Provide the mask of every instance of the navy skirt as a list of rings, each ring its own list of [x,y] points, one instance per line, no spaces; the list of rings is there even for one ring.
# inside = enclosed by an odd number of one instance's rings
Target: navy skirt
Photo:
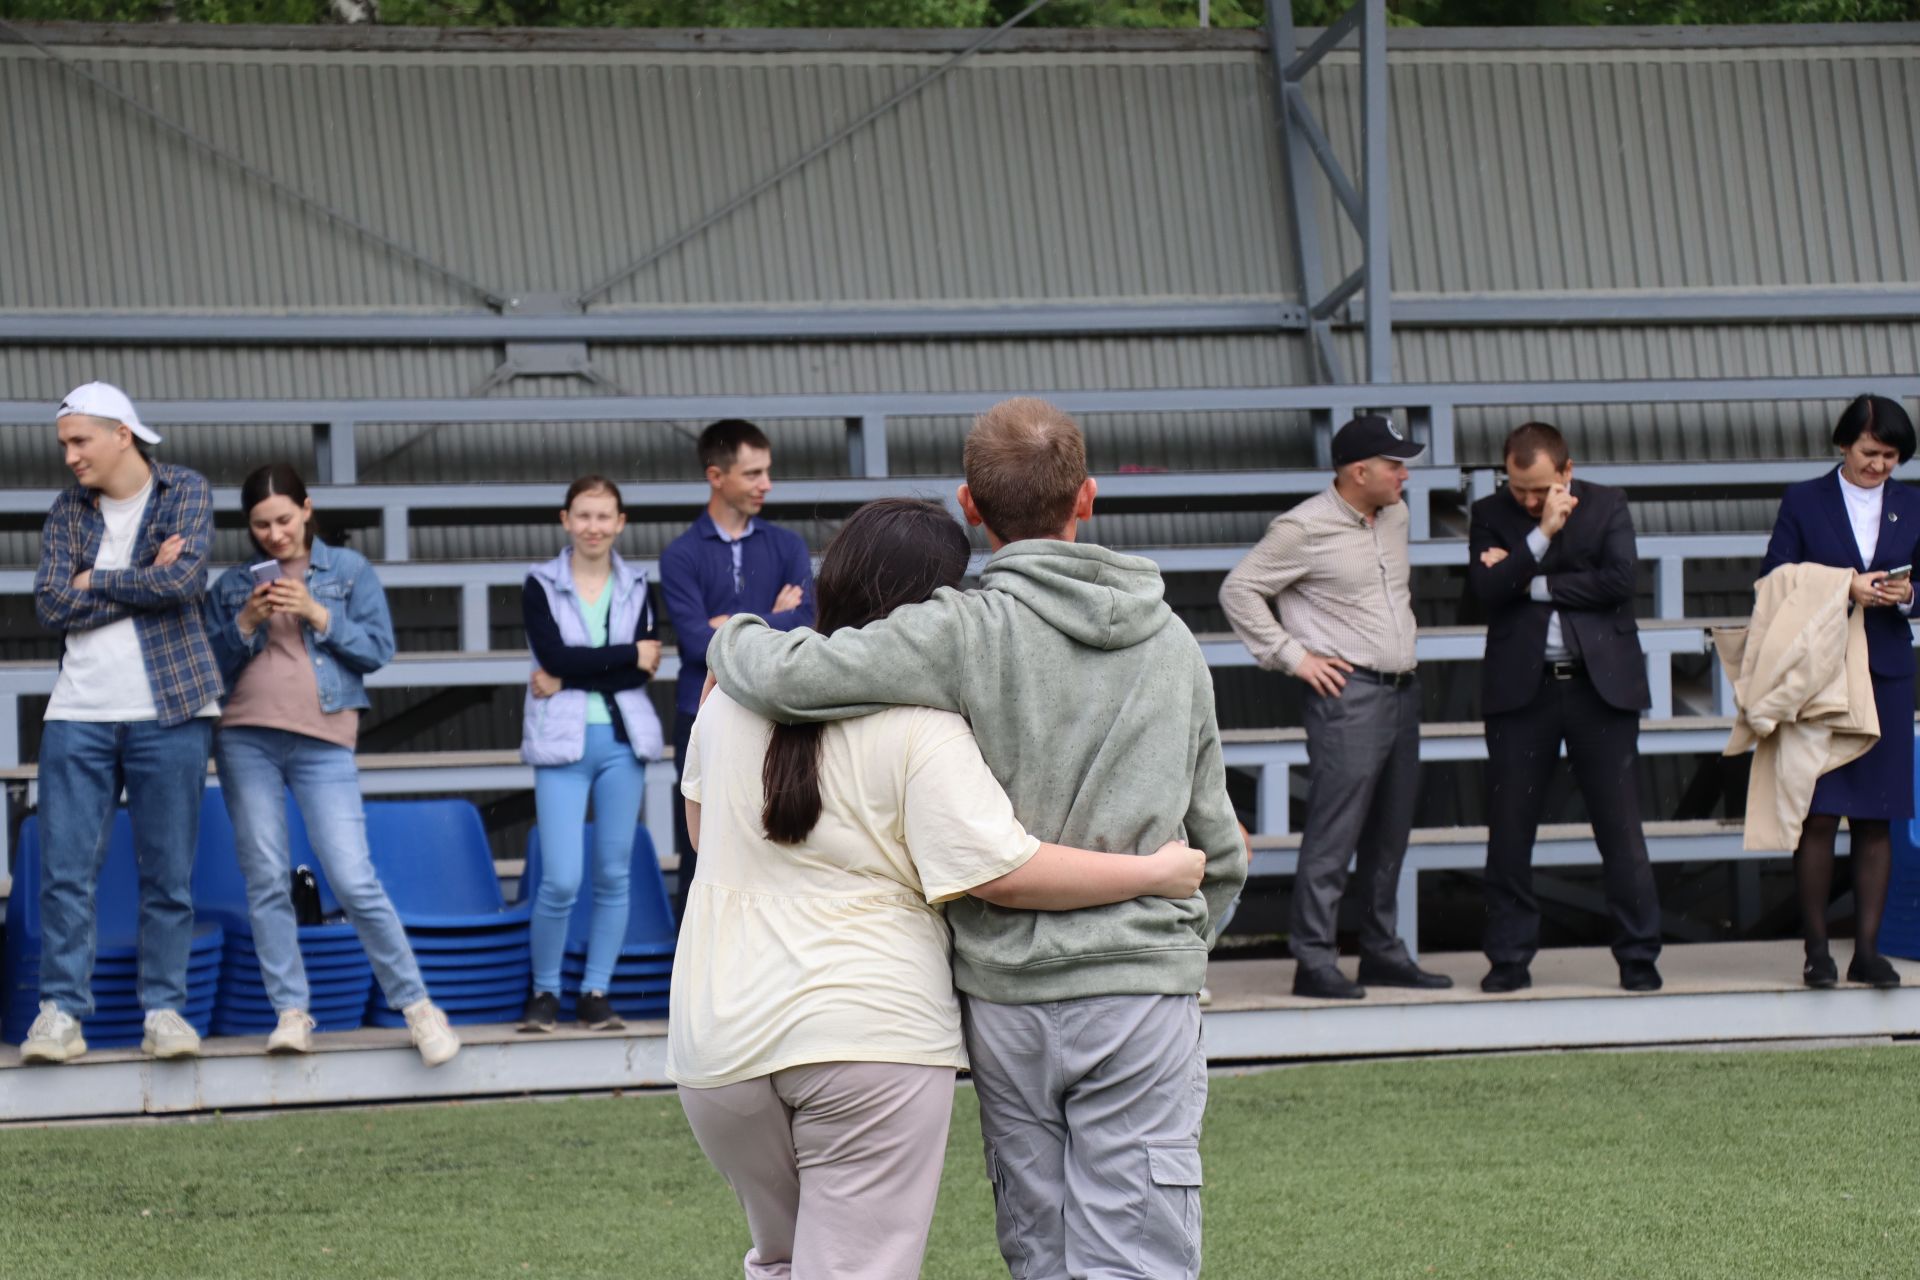
[[[1914,741],[1915,677],[1889,678],[1874,674],[1872,683],[1882,734],[1875,746],[1853,762],[1819,777],[1810,806],[1810,813],[1852,818],[1910,820],[1915,814]]]

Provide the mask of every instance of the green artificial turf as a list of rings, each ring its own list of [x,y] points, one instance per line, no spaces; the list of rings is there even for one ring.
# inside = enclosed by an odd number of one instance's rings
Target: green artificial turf
[[[1214,1080],[1205,1141],[1206,1276],[1230,1278],[1621,1278],[1916,1277],[1920,1261],[1920,1052],[1896,1048],[1774,1053],[1567,1055],[1317,1066]],[[0,1130],[0,1274],[9,1277],[514,1277],[733,1278],[747,1242],[728,1189],[702,1158],[671,1095],[326,1112],[192,1123]],[[956,1280],[1000,1277],[971,1092],[962,1090],[925,1275]]]

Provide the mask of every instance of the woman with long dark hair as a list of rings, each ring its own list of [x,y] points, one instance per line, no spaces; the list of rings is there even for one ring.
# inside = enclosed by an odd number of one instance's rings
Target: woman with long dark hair
[[[627,519],[618,487],[604,477],[589,474],[570,485],[559,517],[570,543],[557,557],[531,570],[523,586],[523,621],[535,664],[524,705],[522,758],[535,768],[535,800],[543,868],[531,925],[532,989],[520,1029],[527,1033],[551,1032],[557,1023],[563,954],[571,913],[588,871],[584,827],[590,799],[596,820],[591,865],[592,916],[576,1017],[589,1030],[624,1027],[607,994],[628,923],[631,852],[643,801],[645,763],[664,754],[662,728],[645,686],[659,666],[661,652],[648,584],[613,550]]]
[[[1792,486],[1785,492],[1763,565],[1762,576],[1785,564],[1808,563],[1851,570],[1851,606],[1863,609],[1873,696],[1881,732],[1876,745],[1856,759],[1819,777],[1794,855],[1805,942],[1804,983],[1811,988],[1834,988],[1840,975],[1829,951],[1827,920],[1839,821],[1848,820],[1855,908],[1854,948],[1846,980],[1881,988],[1898,987],[1900,975],[1878,951],[1878,934],[1891,880],[1891,824],[1914,816],[1914,740],[1915,662],[1909,619],[1913,604],[1912,565],[1920,551],[1920,493],[1892,479],[1894,468],[1910,460],[1917,449],[1914,425],[1898,401],[1862,394],[1841,414],[1832,437],[1841,461],[1828,475]]]
[[[950,937],[938,904],[967,894],[1030,910],[1072,910],[1147,896],[1190,898],[1199,888],[1205,855],[1174,842],[1147,856],[1115,855],[1044,844],[1022,829],[963,718],[949,712],[905,706],[828,724],[774,725],[714,691],[696,721],[683,781],[690,833],[701,853],[674,964],[667,1063],[698,1141],[741,1200],[753,1239],[746,1274],[889,1278],[918,1276],[943,1162],[956,1068],[964,1067],[959,1007],[950,976]],[[816,583],[820,630],[860,627],[960,584],[970,555],[966,535],[939,504],[890,498],[857,509],[826,549]]]
[[[266,560],[227,569],[206,596],[207,631],[228,690],[214,748],[223,797],[232,820],[263,979],[278,1016],[268,1052],[309,1052],[313,1025],[291,894],[290,856],[285,794],[291,788],[326,876],[358,934],[384,994],[406,1019],[413,1040],[428,1067],[450,1060],[461,1047],[442,1010],[432,1004],[403,927],[371,864],[354,752],[360,712],[370,707],[362,678],[385,665],[394,652],[394,637],[384,591],[366,558],[315,537],[312,504],[299,473],[284,463],[261,467],[245,478],[240,498],[254,545]]]

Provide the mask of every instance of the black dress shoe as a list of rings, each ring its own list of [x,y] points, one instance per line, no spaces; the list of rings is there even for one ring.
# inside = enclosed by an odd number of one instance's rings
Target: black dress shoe
[[[1495,963],[1481,981],[1480,985],[1483,992],[1496,994],[1516,992],[1531,987],[1531,978],[1528,966],[1516,963]]]
[[[1901,977],[1889,961],[1877,954],[1863,954],[1857,951],[1848,966],[1847,981],[1871,986],[1880,989],[1892,989],[1901,986]]]
[[[1363,986],[1346,978],[1336,967],[1330,965],[1311,967],[1303,965],[1296,968],[1293,984],[1293,995],[1317,999],[1356,1000],[1364,999],[1366,993]]]
[[[1362,957],[1359,965],[1358,975],[1360,983],[1367,986],[1375,986],[1434,990],[1451,988],[1454,984],[1451,977],[1422,969],[1411,960],[1379,960]]]
[[[1835,987],[1838,981],[1838,970],[1835,962],[1827,951],[1823,949],[1807,955],[1803,969],[1803,982],[1807,987],[1815,989],[1829,989]]]
[[[1628,992],[1651,992],[1660,990],[1664,983],[1654,961],[1625,961],[1620,964],[1620,985]]]

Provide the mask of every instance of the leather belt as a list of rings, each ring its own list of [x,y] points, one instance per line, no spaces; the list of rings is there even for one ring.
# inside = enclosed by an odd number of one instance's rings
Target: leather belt
[[[1351,678],[1396,689],[1408,686],[1414,683],[1417,677],[1417,670],[1401,672],[1382,672],[1366,668],[1356,667],[1349,673]]]
[[[1584,676],[1586,668],[1583,662],[1576,660],[1559,660],[1546,663],[1546,670],[1549,677],[1556,680],[1570,680]]]

